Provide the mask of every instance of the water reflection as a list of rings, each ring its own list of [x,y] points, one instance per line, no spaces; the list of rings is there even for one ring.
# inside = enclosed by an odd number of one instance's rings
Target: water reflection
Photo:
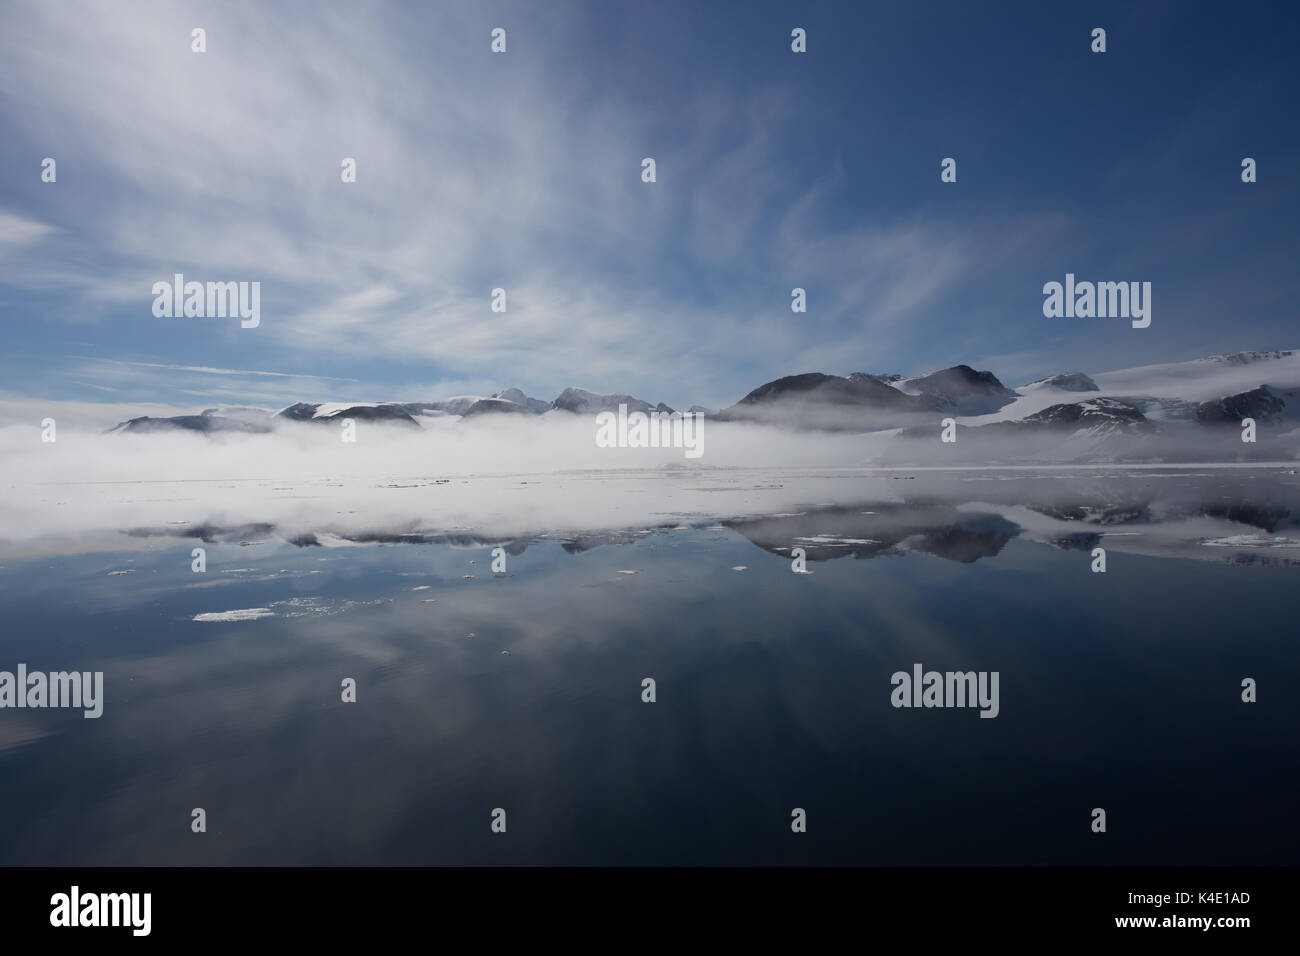
[[[1286,478],[978,478],[945,487],[922,477],[872,485],[839,501],[786,499],[782,511],[679,514],[616,528],[542,522],[510,531],[431,526],[422,516],[361,530],[352,522],[211,521],[131,526],[118,549],[7,558],[0,570],[0,665],[104,670],[105,716],[95,721],[57,711],[0,711],[0,863],[526,863],[1137,864],[1298,862],[1290,805],[1298,780],[1293,741],[1300,724],[1294,644],[1296,487]],[[893,710],[889,675],[911,665],[1001,672],[1001,714],[991,721],[964,711]],[[1088,828],[1091,807],[1106,806],[1113,826],[1102,842]],[[1107,574],[1091,574],[1086,553],[1098,541],[1112,556]],[[790,548],[803,547],[816,575],[791,574]],[[793,806],[808,810],[809,832],[794,838],[787,824]],[[490,833],[491,808],[508,809],[508,834]],[[1240,702],[1242,677],[1259,681],[1260,703]],[[189,832],[191,808],[208,810],[209,833]],[[358,703],[340,701],[342,678],[356,678]],[[189,570],[193,546],[207,549],[207,572]],[[658,701],[641,702],[643,677],[657,680]],[[504,575],[490,571],[494,547],[509,555]],[[223,613],[265,608],[245,620]]]

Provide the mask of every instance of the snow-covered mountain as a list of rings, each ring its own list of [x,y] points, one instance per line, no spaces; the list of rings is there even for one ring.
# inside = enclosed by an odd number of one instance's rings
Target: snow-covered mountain
[[[801,432],[881,433],[881,437],[923,438],[933,443],[943,418],[957,419],[963,454],[983,452],[990,460],[1099,460],[1107,457],[1173,461],[1192,453],[1231,458],[1266,455],[1290,457],[1300,446],[1300,351],[1244,351],[1189,361],[1100,372],[1069,371],[1053,374],[1010,390],[992,373],[961,365],[913,377],[855,372],[847,376],[813,373],[786,376],[757,387],[734,404],[716,413],[691,405],[717,422],[750,422]],[[492,396],[458,396],[434,402],[296,403],[277,413],[247,405],[207,408],[200,414],[132,418],[111,429],[118,432],[267,432],[284,423],[332,423],[344,418],[419,427],[419,419],[595,415],[624,405],[634,412],[672,412],[666,404],[655,405],[625,393],[604,394],[569,386],[552,403],[527,396],[520,388],[506,388]],[[1233,443],[1230,431],[1246,417],[1255,420],[1263,444]]]
[[[532,414],[543,414],[552,407],[552,403],[527,396],[520,388],[507,388],[490,396],[472,395],[455,396],[441,401],[403,403],[403,408],[415,418],[436,418],[464,416],[479,403],[503,402],[514,405]],[[495,409],[507,411],[512,411],[489,404],[481,407],[475,414],[477,416],[487,410]]]
[[[402,407],[415,418],[427,417],[434,418],[449,416],[461,416],[477,402],[484,400],[487,396],[455,396],[442,401],[426,402],[402,403]]]
[[[896,373],[874,373],[854,372],[847,376],[852,381],[856,381],[871,380],[891,385],[903,380],[907,377]]]
[[[1300,354],[1293,351],[1263,351],[1214,356],[1210,358],[1091,374],[1071,372],[1040,379],[1016,390],[1016,398],[993,413],[957,417],[962,452],[951,452],[948,461],[969,454],[1000,461],[1078,461],[1131,460],[1156,461],[1289,458],[1300,452],[1300,384]],[[934,440],[939,431],[932,424],[903,430],[902,437]],[[1239,431],[1244,418],[1256,421],[1257,442],[1241,442]]]
[[[462,419],[470,419],[479,417],[506,414],[529,416],[538,414],[524,405],[512,401],[495,398],[478,400],[464,412]]]
[[[817,373],[803,373],[784,377],[759,386],[733,405],[720,411],[715,417],[718,421],[745,421],[803,430],[852,431],[868,431],[896,427],[940,410],[940,402],[929,396],[912,396],[869,376],[858,374],[847,377]]]
[[[582,388],[568,387],[551,403],[551,409],[581,414],[595,414],[605,411],[617,412],[620,405],[626,405],[628,412],[637,412],[648,413],[652,411],[672,412],[671,408],[663,403],[652,405],[645,401],[626,394],[615,394],[601,395]]]
[[[504,389],[490,396],[458,396],[438,402],[405,403],[404,407],[415,417],[467,416],[474,409],[474,417],[493,412],[514,413],[512,406],[529,413],[539,415],[555,411],[588,415],[594,415],[604,411],[616,411],[621,403],[627,405],[629,412],[673,411],[663,403],[655,405],[627,394],[601,394],[577,387],[566,388],[551,402],[529,396],[521,389],[513,387]]]
[[[1022,419],[1054,404],[1075,400],[1069,393],[1094,384],[1096,397],[1115,398],[1135,406],[1151,421],[1195,421],[1198,405],[1251,391],[1263,385],[1282,391],[1300,388],[1300,350],[1280,351],[1247,351],[1182,362],[1137,367],[1087,375],[1077,372],[1042,379],[1017,389],[1018,398],[994,412],[960,419],[965,424],[978,425],[996,421]]]
[[[403,405],[394,403],[295,403],[278,413],[277,418],[295,422],[332,423],[346,419],[371,422],[385,422],[418,427],[417,423]]]
[[[1265,425],[1279,425],[1289,420],[1300,418],[1300,389],[1280,389],[1266,384],[1253,389],[1211,401],[1203,402],[1196,407],[1196,419],[1200,424],[1210,426],[1220,425],[1239,426],[1242,419],[1250,417]]]
[[[887,383],[907,394],[932,398],[940,409],[968,415],[993,412],[1015,400],[1017,393],[1005,387],[992,372],[976,370],[963,364],[910,378],[898,378]]]
[[[1101,437],[1118,434],[1133,435],[1154,433],[1157,429],[1136,406],[1118,399],[1099,397],[1076,402],[1056,404],[1017,420],[1008,420],[972,427],[990,433],[1016,435],[1028,431],[1065,430],[1081,437]]]
[[[220,409],[207,409],[200,414],[165,417],[142,416],[130,419],[108,429],[108,433],[147,433],[181,431],[192,431],[206,434],[221,432],[263,433],[271,431],[271,413],[267,412],[261,418],[243,418],[219,414]]]
[[[1080,392],[1093,391],[1099,391],[1099,387],[1093,379],[1081,372],[1070,372],[1068,373],[1060,373],[1028,384],[1022,387],[1022,392],[1026,389],[1041,389],[1050,388],[1062,391]]]
[[[233,420],[256,423],[264,423],[276,413],[274,409],[252,406],[220,406],[205,409],[200,413],[205,416],[217,416]]]
[[[552,403],[527,396],[520,388],[508,388],[492,396],[493,399],[513,403],[522,407],[536,414],[543,414],[552,407]]]
[[[795,427],[859,431],[908,426],[916,417],[944,411],[967,415],[992,412],[1016,400],[1017,394],[1003,385],[992,372],[978,371],[966,365],[960,365],[909,378],[895,374],[851,373],[846,377],[816,373],[787,376],[758,387],[732,406],[719,413],[719,418],[791,424]]]

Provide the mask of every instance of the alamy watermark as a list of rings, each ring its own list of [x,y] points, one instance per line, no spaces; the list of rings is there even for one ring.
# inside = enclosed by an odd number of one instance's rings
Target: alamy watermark
[[[684,448],[686,458],[700,458],[703,453],[703,434],[704,414],[699,412],[627,412],[627,404],[619,404],[617,413],[604,411],[597,414],[596,446],[603,448]]]
[[[50,900],[51,907],[50,924],[54,927],[130,927],[134,936],[148,936],[151,931],[151,893],[104,893],[82,892],[79,886],[73,884],[68,893],[55,893]]]
[[[16,672],[0,671],[0,708],[80,708],[84,710],[83,717],[90,719],[99,718],[103,711],[103,672],[29,672],[25,663],[18,663]]]
[[[1043,315],[1050,318],[1066,317],[1071,318],[1129,318],[1133,328],[1147,328],[1151,323],[1151,282],[1076,282],[1074,273],[1067,273],[1064,284],[1054,281],[1044,284],[1042,291],[1044,296]]]
[[[923,671],[922,663],[915,663],[911,673],[899,671],[891,675],[891,703],[894,708],[930,707],[979,707],[981,718],[996,718],[1000,712],[999,693],[999,671],[982,671],[952,672]]]
[[[260,281],[186,282],[183,275],[178,273],[171,282],[161,281],[153,283],[152,293],[155,297],[152,309],[154,317],[208,317],[212,318],[239,317],[243,328],[256,328],[260,323]]]

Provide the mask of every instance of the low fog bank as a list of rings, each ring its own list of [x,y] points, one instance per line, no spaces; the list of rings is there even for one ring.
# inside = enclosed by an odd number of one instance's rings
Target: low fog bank
[[[265,435],[230,432],[207,434],[184,431],[103,434],[96,430],[58,427],[55,443],[44,442],[39,424],[0,427],[0,455],[6,479],[27,482],[176,481],[222,478],[279,478],[289,480],[373,476],[555,473],[564,471],[664,468],[775,467],[860,464],[879,458],[892,442],[890,434],[836,435],[821,433],[798,434],[778,428],[740,423],[702,422],[692,455],[687,447],[627,448],[598,446],[596,417],[562,415],[463,421],[457,418],[423,420],[421,428],[357,421],[354,442],[345,441],[339,424],[282,424]]]
[[[424,419],[419,427],[364,421],[355,422],[355,441],[346,441],[340,424],[279,423],[268,433],[168,431],[104,433],[102,429],[58,426],[53,442],[45,441],[39,420],[0,427],[0,457],[5,481],[23,483],[186,481],[224,478],[293,480],[439,475],[539,474],[602,470],[892,466],[958,466],[1043,463],[1292,461],[1300,455],[1300,428],[1260,424],[1255,443],[1242,442],[1240,428],[1192,425],[1082,428],[1027,427],[1013,422],[972,428],[937,415],[903,429],[861,433],[793,430],[776,424],[706,419],[677,436],[678,447],[599,447],[596,417],[560,414],[546,416]]]
[[[1189,429],[1195,441],[1164,435],[1009,434],[958,428],[956,443],[944,443],[937,422],[910,439],[899,434],[798,433],[770,425],[705,420],[697,459],[681,448],[601,448],[594,416],[553,416],[426,420],[420,428],[358,421],[355,442],[344,442],[339,424],[283,424],[268,434],[168,432],[114,434],[61,426],[50,443],[36,424],[0,428],[0,558],[134,548],[163,537],[239,542],[252,537],[326,545],[431,540],[433,535],[468,535],[466,540],[510,542],[541,534],[577,537],[795,513],[854,502],[900,501],[914,507],[925,496],[958,504],[974,500],[973,488],[1003,511],[1035,500],[1065,516],[1071,509],[1096,510],[1120,484],[1173,486],[1189,466],[1170,466],[1167,476],[1155,465],[1088,464],[1081,473],[1111,473],[1098,488],[1084,487],[1063,463],[1082,457],[1145,460],[1138,452],[1164,451],[1166,457],[1225,462],[1236,456],[1276,454],[1289,437],[1265,429],[1256,445],[1243,445],[1236,429]],[[1239,489],[1231,468],[1207,471],[1207,476],[1184,510],[1200,515],[1202,494],[1235,496],[1246,507],[1267,505],[1262,483],[1249,476]],[[989,463],[1022,467],[1044,449],[1058,453],[1004,484]],[[1293,462],[1272,469],[1270,481],[1295,484]],[[1241,462],[1252,475],[1269,471],[1258,463]],[[1041,482],[1025,477],[1041,466]]]
[[[508,534],[532,528],[613,528],[703,514],[714,509],[719,494],[733,498],[725,510],[743,513],[751,481],[733,478],[737,470],[808,464],[851,466],[866,458],[867,437],[801,436],[747,426],[704,423],[701,458],[687,458],[683,448],[598,448],[595,418],[565,417],[554,419],[425,422],[422,429],[358,422],[355,443],[343,442],[339,425],[287,424],[268,434],[106,433],[59,428],[54,442],[43,442],[40,427],[16,425],[0,430],[3,495],[0,499],[0,537],[12,542],[105,529],[128,529],[182,522],[228,526],[269,523],[292,535],[333,527],[350,534],[379,528],[496,529]]]
[[[41,443],[39,428],[0,429],[0,458],[4,463],[0,512],[0,561],[60,554],[137,550],[191,543],[249,544],[276,543],[305,547],[427,544],[519,550],[548,539],[573,550],[632,541],[657,529],[722,524],[775,554],[805,546],[811,559],[876,557],[913,550],[962,561],[994,556],[1016,536],[1067,549],[1092,547],[1104,537],[1107,548],[1235,563],[1290,564],[1300,555],[1300,479],[1293,464],[973,466],[951,453],[971,447],[888,435],[799,435],[753,424],[706,423],[703,458],[687,460],[680,449],[604,449],[594,445],[594,419],[433,423],[421,430],[359,427],[355,444],[341,442],[336,426],[292,426],[269,435],[105,434],[62,430],[54,443]],[[924,448],[938,456],[935,467],[870,467],[898,447]]]

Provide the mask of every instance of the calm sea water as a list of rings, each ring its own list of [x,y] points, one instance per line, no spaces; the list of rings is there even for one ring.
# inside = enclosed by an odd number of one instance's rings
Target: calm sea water
[[[207,547],[207,573],[190,571],[191,539],[151,537],[151,549],[7,560],[0,570],[0,669],[103,670],[106,702],[98,721],[74,711],[0,710],[0,864],[1297,864],[1300,570],[1285,559],[1294,503],[1270,493],[1259,510],[1235,498],[1211,518],[1241,531],[1243,542],[1173,549],[1167,556],[1120,550],[1121,537],[1153,539],[1168,516],[1150,502],[1103,517],[1060,500],[1047,509],[1076,536],[1046,544],[1009,512],[970,500],[859,500],[785,516],[601,535],[544,531],[512,545],[505,576],[491,573],[491,544],[465,539],[316,547],[253,531]],[[920,662],[926,669],[1000,672],[1000,716],[982,720],[975,709],[894,709],[890,675]],[[194,620],[199,615],[262,608],[270,613],[252,621]],[[805,546],[813,574],[792,574],[787,547]],[[1107,574],[1090,572],[1095,534],[1108,549]],[[1242,678],[1258,680],[1258,703],[1241,702]],[[1090,831],[1092,808],[1107,810],[1107,833]],[[207,833],[191,833],[191,810],[206,810]],[[341,680],[356,679],[357,702],[341,702]],[[806,810],[807,833],[791,832],[792,809]],[[493,808],[506,810],[506,833],[491,832]],[[656,680],[657,701],[642,702],[644,677]]]

